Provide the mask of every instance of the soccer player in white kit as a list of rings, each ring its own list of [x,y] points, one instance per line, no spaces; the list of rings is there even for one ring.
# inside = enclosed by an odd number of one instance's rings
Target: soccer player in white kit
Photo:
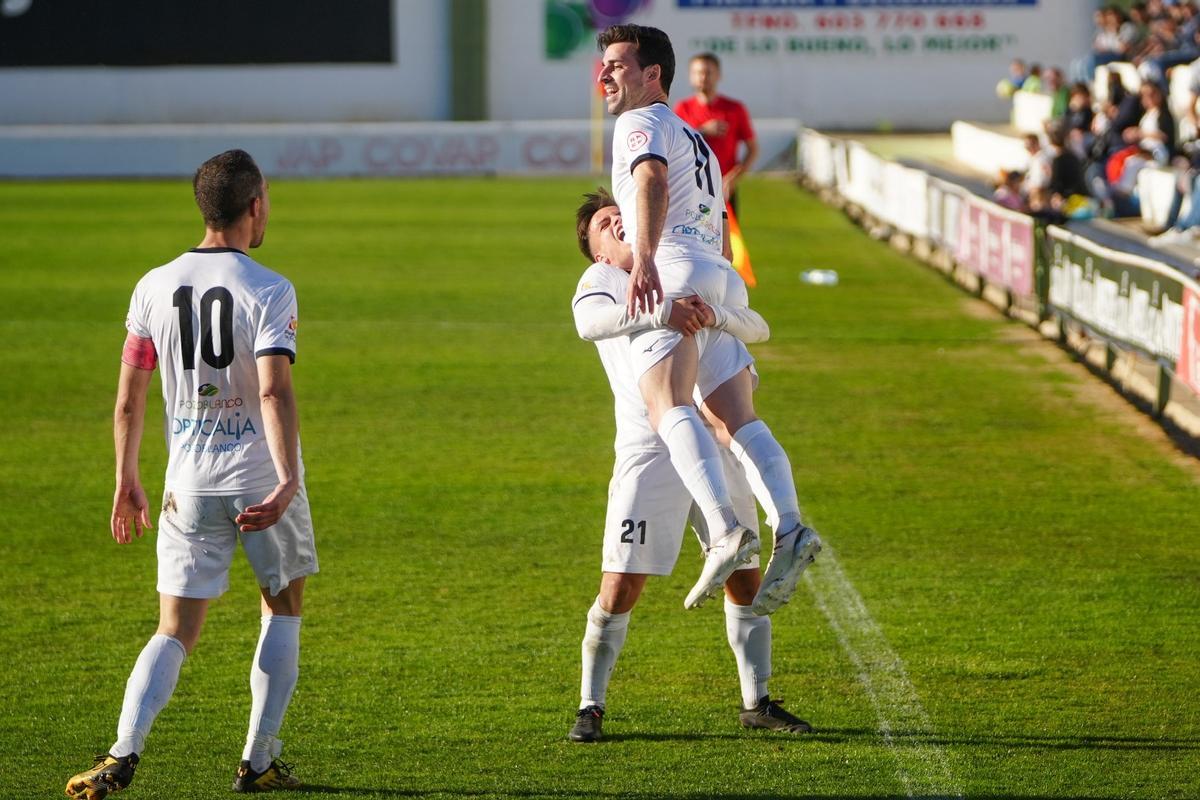
[[[770,333],[765,321],[748,307],[745,285],[735,271],[727,269],[729,307],[708,306],[696,297],[678,299],[655,312],[629,314],[623,298],[632,261],[631,247],[623,240],[621,217],[610,195],[602,190],[587,196],[576,217],[580,250],[592,263],[579,282],[572,306],[578,334],[596,344],[615,398],[616,456],[605,523],[600,592],[589,611],[582,647],[581,699],[569,739],[578,742],[595,742],[601,738],[608,683],[626,637],[630,615],[650,575],[669,575],[679,555],[686,520],[690,519],[703,545],[708,545],[706,525],[674,469],[667,449],[648,422],[648,412],[637,385],[626,336],[650,329],[670,328],[686,335],[734,335],[746,342],[766,341]],[[725,583],[726,636],[737,661],[743,708],[739,718],[744,726],[796,733],[810,732],[811,726],[788,712],[769,696],[768,681],[771,671],[771,620],[750,608],[760,584],[756,555],[746,567],[733,571]],[[730,451],[722,447],[721,456],[737,514],[757,529],[757,515],[753,496],[742,469]],[[752,363],[749,353],[743,348],[730,360],[703,374],[697,391],[701,395]]]
[[[617,115],[613,143],[613,190],[624,221],[626,238],[633,246],[633,262],[626,299],[628,313],[655,311],[656,303],[695,294],[712,306],[722,305],[727,285],[721,172],[700,135],[672,112],[666,100],[674,73],[674,54],[668,36],[658,29],[636,25],[615,25],[597,37],[603,53],[599,77],[609,114]],[[757,536],[738,519],[721,469],[719,453],[692,402],[692,393],[707,361],[735,359],[725,351],[745,348],[733,337],[687,337],[668,329],[653,329],[630,337],[630,353],[651,424],[669,449],[675,469],[708,522],[713,537],[700,578],[685,600],[688,609],[698,606],[759,549]],[[800,574],[820,549],[820,538],[802,523],[789,459],[764,422],[754,414],[750,371],[742,370],[706,395],[703,404],[741,464],[775,527],[773,552],[753,607],[760,614],[770,614],[792,597]]]
[[[199,639],[209,601],[228,589],[228,570],[239,539],[260,585],[263,617],[250,674],[251,706],[249,731],[232,789],[247,792],[299,786],[288,765],[278,759],[282,745],[277,737],[298,677],[299,628],[305,577],[318,569],[311,518],[304,485],[291,368],[296,352],[297,306],[292,283],[249,258],[245,251],[262,243],[270,208],[267,182],[248,153],[233,149],[205,161],[195,174],[192,186],[206,226],[204,241],[175,260],[146,274],[138,283],[130,304],[114,420],[117,478],[110,529],[116,542],[126,545],[152,525],[138,465],[148,387],[155,365],[160,367],[169,455],[157,547],[160,618],[157,631],[143,649],[128,680],[114,745],[66,784],[67,796],[97,800],[129,786],[154,719],[172,696],[183,660]]]

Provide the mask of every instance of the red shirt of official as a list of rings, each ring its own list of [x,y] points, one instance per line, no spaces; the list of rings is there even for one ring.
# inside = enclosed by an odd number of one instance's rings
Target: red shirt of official
[[[737,152],[739,143],[755,139],[749,115],[742,103],[717,94],[709,104],[704,104],[695,95],[681,101],[675,106],[674,112],[687,123],[698,130],[704,123],[714,119],[725,121],[729,126],[724,136],[704,136],[706,142],[721,166],[722,175],[726,174],[737,163]]]

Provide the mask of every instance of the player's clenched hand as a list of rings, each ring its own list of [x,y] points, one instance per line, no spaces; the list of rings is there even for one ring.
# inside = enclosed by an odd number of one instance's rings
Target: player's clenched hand
[[[110,527],[112,535],[115,541],[122,544],[131,542],[134,534],[139,538],[143,536],[145,528],[153,527],[148,510],[148,498],[139,482],[126,486],[118,486],[115,492]]]
[[[298,490],[298,485],[294,483],[280,483],[261,503],[249,506],[235,518],[241,532],[261,531],[275,524],[282,517]]]
[[[635,257],[627,292],[627,311],[631,318],[639,311],[654,312],[656,305],[661,304],[663,297],[663,292],[656,265],[652,259],[639,259]]]
[[[716,119],[711,119],[699,126],[698,131],[705,136],[724,136],[727,132],[730,125],[727,121]]]
[[[705,327],[705,311],[708,307],[700,297],[696,295],[677,299],[672,303],[667,323],[670,328],[680,331],[686,336],[693,335]]]

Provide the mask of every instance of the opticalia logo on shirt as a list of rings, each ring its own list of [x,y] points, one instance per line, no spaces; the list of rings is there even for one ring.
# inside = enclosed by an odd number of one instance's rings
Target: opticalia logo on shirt
[[[248,435],[257,435],[257,430],[251,418],[242,419],[239,411],[231,418],[174,418],[172,431],[173,435],[182,435],[210,437],[216,435],[231,436],[238,440]]]

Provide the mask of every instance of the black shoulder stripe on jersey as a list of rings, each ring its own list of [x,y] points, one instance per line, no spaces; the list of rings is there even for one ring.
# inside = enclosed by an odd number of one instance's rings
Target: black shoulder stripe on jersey
[[[601,296],[608,297],[613,303],[617,302],[616,298],[606,292],[598,291],[586,294],[579,297],[575,300],[572,307],[576,305],[584,299],[594,296]]]
[[[278,347],[276,348],[268,348],[256,351],[254,356],[257,358],[274,355],[285,355],[289,357],[289,362],[294,364],[295,360],[295,352],[287,348]]]
[[[667,166],[668,164],[667,159],[661,155],[648,153],[636,158],[631,164],[630,169],[631,173],[639,164],[648,159],[656,160]]]

